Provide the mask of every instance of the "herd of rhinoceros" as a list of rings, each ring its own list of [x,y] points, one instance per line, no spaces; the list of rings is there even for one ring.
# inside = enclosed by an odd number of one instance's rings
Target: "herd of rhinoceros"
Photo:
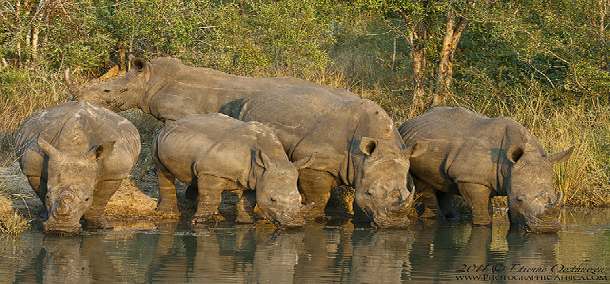
[[[386,112],[370,100],[362,99],[346,90],[332,88],[293,78],[255,78],[232,75],[206,68],[188,66],[173,58],[158,58],[151,61],[131,57],[131,69],[123,76],[70,89],[78,102],[68,102],[38,112],[24,122],[17,135],[17,149],[22,171],[47,208],[44,231],[75,233],[79,231],[81,219],[90,227],[108,227],[103,210],[123,179],[128,177],[140,154],[140,137],[135,126],[115,112],[138,108],[165,123],[155,139],[153,153],[159,181],[159,212],[178,213],[175,183],[176,179],[185,183],[197,193],[197,208],[192,222],[217,222],[221,217],[218,209],[223,191],[234,191],[240,196],[235,213],[237,222],[252,222],[256,216],[286,227],[301,227],[305,221],[323,215],[333,187],[342,185],[354,188],[354,207],[358,208],[362,221],[380,228],[400,227],[408,224],[407,212],[413,205],[415,190],[419,195],[421,217],[452,217],[458,213],[451,199],[459,194],[471,209],[473,225],[491,224],[491,197],[508,195],[509,217],[512,225],[533,232],[553,232],[559,229],[559,208],[563,196],[554,189],[552,164],[569,158],[572,149],[548,156],[537,140],[520,124],[505,118],[489,118],[462,108],[438,107],[397,127]]]

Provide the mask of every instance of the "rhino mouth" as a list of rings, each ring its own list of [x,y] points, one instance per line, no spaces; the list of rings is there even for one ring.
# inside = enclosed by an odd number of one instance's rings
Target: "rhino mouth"
[[[525,231],[529,233],[554,233],[559,231],[561,227],[560,223],[557,216],[545,216],[541,218],[537,217],[530,218],[525,222],[524,227]]]
[[[299,215],[293,214],[286,214],[286,212],[277,212],[269,214],[265,214],[271,221],[273,223],[278,227],[285,228],[296,228],[301,227],[305,225],[305,218]]]
[[[559,220],[559,215],[554,212],[538,216],[522,216],[516,222],[512,222],[512,225],[515,225],[517,229],[521,229],[528,233],[555,233],[559,231],[561,227]]]
[[[367,223],[372,227],[379,229],[400,229],[408,227],[410,221],[408,218],[408,212],[413,202],[413,198],[409,198],[406,202],[397,205],[395,204],[389,208],[388,207],[378,208],[368,206],[364,207],[355,202],[354,219],[357,223]]]
[[[405,210],[401,210],[394,212],[390,212],[386,210],[374,212],[374,210],[367,208],[362,208],[360,207],[358,211],[355,215],[353,220],[357,223],[362,224],[367,224],[374,228],[379,229],[402,229],[407,228],[410,222],[406,213]]]
[[[78,221],[74,222],[66,221],[59,221],[53,218],[52,218],[43,223],[43,231],[50,234],[71,235],[80,233],[81,229],[81,225]]]
[[[59,224],[52,224],[44,223],[43,225],[43,229],[45,233],[49,234],[62,235],[76,235],[80,233],[81,229],[80,223],[79,225]]]

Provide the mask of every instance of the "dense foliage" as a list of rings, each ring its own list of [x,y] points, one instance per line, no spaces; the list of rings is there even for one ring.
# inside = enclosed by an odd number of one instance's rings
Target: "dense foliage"
[[[179,57],[189,64],[214,68],[235,74],[261,76],[289,75],[347,88],[384,106],[399,122],[424,110],[412,107],[413,94],[421,94],[421,106],[428,106],[436,95],[443,94],[443,99],[432,103],[463,105],[488,114],[511,116],[528,126],[552,152],[570,144],[576,144],[576,159],[558,169],[558,181],[563,190],[572,192],[566,196],[574,204],[599,205],[609,201],[610,183],[610,121],[608,117],[610,89],[610,35],[608,31],[610,0],[481,1],[334,0],[128,0],[1,0],[0,12],[0,150],[10,151],[10,135],[23,118],[33,111],[66,98],[65,87],[60,79],[63,69],[70,68],[77,79],[84,80],[100,75],[116,64],[127,69],[126,55],[133,54],[149,57],[170,55]]]

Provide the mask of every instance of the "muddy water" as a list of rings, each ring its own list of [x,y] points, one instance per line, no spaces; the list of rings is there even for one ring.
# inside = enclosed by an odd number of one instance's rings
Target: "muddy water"
[[[507,231],[507,225],[497,225],[492,228],[472,227],[466,223],[450,224],[418,223],[408,230],[382,231],[355,228],[349,224],[338,226],[309,225],[304,230],[278,232],[268,225],[248,226],[191,227],[179,224],[158,224],[151,228],[151,224],[142,224],[132,227],[103,232],[87,232],[77,237],[46,236],[38,232],[29,232],[16,239],[0,238],[0,282],[84,283],[102,281],[106,283],[122,282],[131,283],[153,282],[172,283],[233,283],[237,282],[310,283],[345,282],[374,283],[392,283],[410,281],[428,282],[432,280],[469,282],[468,277],[495,279],[500,283],[518,280],[533,282],[565,282],[608,283],[610,263],[610,209],[592,211],[569,210],[562,213],[563,229],[558,235],[524,235]]]

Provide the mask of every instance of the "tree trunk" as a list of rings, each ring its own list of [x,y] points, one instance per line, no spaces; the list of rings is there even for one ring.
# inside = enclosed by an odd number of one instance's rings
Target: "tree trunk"
[[[21,65],[21,22],[20,18],[21,8],[21,1],[17,0],[15,6],[15,18],[17,29],[18,29],[16,41],[16,65],[19,66]]]
[[[424,110],[426,103],[425,78],[426,68],[427,64],[425,51],[425,47],[428,35],[426,23],[420,21],[415,23],[410,20],[406,13],[402,12],[401,15],[406,26],[412,27],[406,37],[407,44],[410,46],[410,55],[412,63],[413,83],[413,89],[411,105],[409,115],[410,117],[414,117]]]
[[[440,54],[440,59],[437,72],[435,90],[432,102],[433,107],[444,103],[448,97],[452,96],[451,90],[453,62],[454,54],[462,34],[466,26],[466,19],[460,16],[456,16],[453,10],[450,9],[447,13],[446,31],[443,39],[442,48]]]
[[[27,43],[29,48],[30,54],[28,60],[32,63],[36,63],[38,55],[39,41],[39,37],[41,21],[44,19],[46,12],[46,2],[41,0],[37,5],[32,5],[30,12],[30,16],[29,31],[27,35]]]
[[[33,25],[31,29],[31,38],[31,62],[36,64],[38,55],[39,37],[39,32],[40,30],[37,24],[33,24]]]
[[[121,71],[125,71],[127,70],[126,55],[126,49],[123,43],[119,43],[118,49],[119,65],[119,70]]]
[[[412,100],[410,114],[411,117],[415,116],[424,110],[426,103],[425,80],[425,72],[427,64],[425,54],[425,47],[421,44],[417,44],[412,46],[411,55],[412,64],[413,80],[413,85],[414,87]]]

